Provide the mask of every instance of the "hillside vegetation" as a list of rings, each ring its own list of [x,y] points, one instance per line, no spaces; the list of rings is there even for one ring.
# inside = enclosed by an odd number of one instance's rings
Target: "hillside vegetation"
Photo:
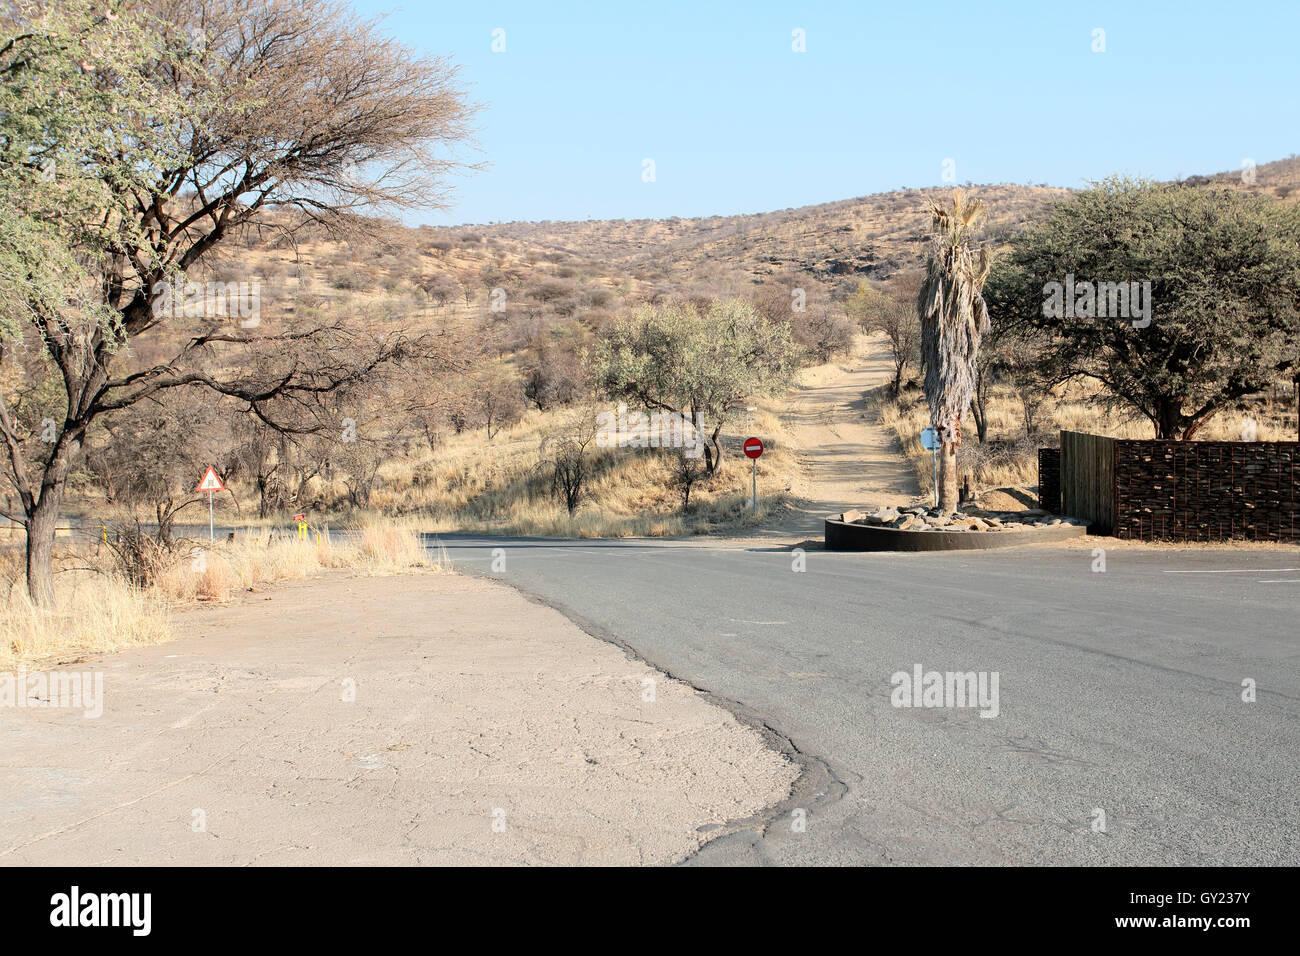
[[[590,494],[572,515],[556,500],[541,464],[543,440],[563,429],[576,402],[595,408],[583,359],[602,330],[639,304],[741,295],[791,324],[810,365],[845,351],[857,327],[849,306],[863,283],[896,291],[903,302],[925,246],[925,197],[948,191],[910,189],[820,205],[745,216],[658,220],[514,223],[448,228],[411,228],[380,221],[361,222],[343,238],[290,219],[231,240],[189,277],[196,281],[257,283],[262,329],[293,319],[359,316],[377,330],[439,335],[462,374],[430,380],[401,377],[344,403],[312,409],[320,429],[304,435],[273,435],[233,403],[197,402],[178,390],[164,410],[130,411],[94,431],[67,510],[93,522],[158,518],[160,501],[182,523],[198,520],[200,499],[188,491],[209,462],[227,477],[230,491],[216,502],[226,521],[283,523],[295,511],[309,511],[315,523],[375,512],[424,516],[434,528],[588,535],[665,534],[711,531],[748,521],[744,475],[725,467],[716,481],[699,485],[690,511],[683,510],[668,456],[634,449],[601,449],[593,458]],[[1029,434],[1015,389],[994,388],[990,444],[964,453],[977,483],[1028,483],[1033,477]],[[1070,192],[1042,186],[991,185],[974,188],[991,206],[986,235],[997,244]],[[1194,180],[1300,201],[1300,159],[1260,165],[1249,183],[1237,172]],[[1031,429],[1101,427],[1087,396],[1075,388],[1051,397]],[[913,389],[888,417],[923,472],[929,467],[913,446],[922,416]],[[782,493],[794,464],[782,454],[777,419],[750,421],[778,439],[769,465],[773,492]],[[162,360],[183,336],[177,334],[131,351],[138,368]],[[153,481],[123,480],[127,461],[157,469]],[[1267,437],[1284,434],[1285,409],[1260,418]],[[733,419],[723,431],[734,466],[743,422]],[[803,312],[789,307],[794,289],[806,298]],[[1141,432],[1141,423],[1116,421],[1121,432]],[[204,329],[212,317],[198,316],[189,327]],[[1221,421],[1208,435],[1235,428]],[[142,430],[154,438],[141,449]]]

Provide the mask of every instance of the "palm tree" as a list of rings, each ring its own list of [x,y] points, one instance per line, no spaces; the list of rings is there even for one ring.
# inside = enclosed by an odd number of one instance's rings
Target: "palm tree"
[[[941,437],[939,510],[946,515],[955,511],[958,503],[956,452],[960,439],[960,421],[971,403],[977,376],[976,362],[981,338],[990,326],[982,291],[991,264],[988,250],[973,241],[972,234],[988,211],[984,201],[967,199],[961,190],[954,191],[951,208],[928,199],[932,214],[932,239],[925,277],[918,295],[918,310],[922,327],[922,361],[925,368],[924,386],[932,424]]]

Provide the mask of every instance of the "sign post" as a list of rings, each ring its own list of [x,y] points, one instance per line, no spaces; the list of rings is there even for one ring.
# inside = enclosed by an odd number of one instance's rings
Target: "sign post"
[[[196,492],[208,491],[209,497],[210,527],[210,543],[214,543],[213,496],[215,492],[224,490],[224,484],[213,467],[209,466],[196,488]]]
[[[923,447],[932,452],[934,483],[934,505],[937,509],[939,500],[937,470],[937,452],[941,446],[940,438],[936,429],[932,427],[928,427],[922,431],[920,438]]]
[[[757,487],[756,483],[757,461],[764,451],[764,446],[761,440],[755,437],[750,437],[743,442],[743,450],[746,456],[752,460],[753,469],[752,480],[752,512],[756,514],[757,510]]]

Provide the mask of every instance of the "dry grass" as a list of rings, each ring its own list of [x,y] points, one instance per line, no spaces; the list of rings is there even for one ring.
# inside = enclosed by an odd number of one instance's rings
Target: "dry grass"
[[[572,517],[554,497],[541,463],[543,440],[571,424],[575,409],[563,407],[544,412],[532,409],[488,440],[481,428],[449,435],[433,450],[422,444],[384,462],[364,511],[345,506],[346,488],[341,479],[328,485],[315,478],[311,486],[324,500],[341,503],[318,514],[320,519],[341,525],[391,524],[393,519],[416,522],[423,531],[600,538],[677,536],[738,530],[758,522],[782,503],[798,467],[779,413],[780,399],[762,403],[747,424],[743,414],[723,432],[724,466],[719,475],[692,488],[690,511],[683,511],[673,474],[674,452],[666,449],[592,448],[588,494]],[[766,449],[759,466],[760,513],[754,517],[745,507],[750,497],[750,466],[739,447],[748,434],[762,435]],[[217,522],[237,520],[249,535],[283,532],[284,514],[262,519],[226,515],[218,501]],[[98,503],[93,510],[83,509],[82,519],[111,515],[124,522],[128,517]],[[242,513],[256,512],[256,500],[244,497]]]
[[[1080,385],[1056,390],[1046,397],[1038,414],[1038,434],[1027,437],[1021,404],[1011,388],[994,388],[989,404],[988,442],[982,446],[975,440],[973,423],[967,420],[965,430],[966,439],[959,452],[959,468],[962,474],[970,474],[973,490],[1007,487],[1028,487],[1037,485],[1037,447],[1055,444],[1059,430],[1079,431],[1121,438],[1153,439],[1154,429],[1145,418],[1108,413],[1090,400],[1090,394]],[[932,455],[920,445],[920,433],[930,423],[923,395],[916,389],[905,391],[897,402],[891,400],[884,389],[876,389],[867,397],[879,410],[883,424],[897,436],[923,487],[928,487],[932,474]],[[1288,441],[1294,437],[1281,415],[1265,406],[1252,411],[1259,441]],[[1210,421],[1196,437],[1201,440],[1240,440],[1244,414],[1225,411]]]
[[[287,537],[268,537],[265,531],[248,531],[233,541],[178,552],[149,588],[133,588],[105,566],[106,552],[97,557],[86,551],[65,552],[62,563],[77,567],[57,575],[57,610],[44,613],[32,605],[13,570],[14,553],[6,554],[9,586],[0,621],[0,663],[37,660],[76,653],[101,653],[170,639],[170,610],[195,604],[227,602],[240,592],[283,581],[315,577],[329,570],[344,569],[362,575],[382,575],[448,567],[445,555],[430,555],[417,528],[410,521],[372,521],[332,537],[327,532],[313,533],[306,542]]]
[[[174,604],[228,600],[233,592],[284,581],[310,578],[330,569],[344,569],[364,575],[384,575],[441,567],[441,561],[428,555],[419,530],[412,521],[371,518],[354,530],[346,530],[333,535],[326,529],[310,532],[306,540],[249,529],[234,543],[219,542],[209,547],[197,546],[164,571],[154,588]]]
[[[0,663],[37,660],[75,652],[96,653],[161,642],[170,638],[169,605],[160,595],[138,591],[114,578],[81,573],[74,582],[63,580],[58,608],[55,612],[42,611],[32,604],[24,590],[14,588],[5,604],[3,618],[0,622]]]
[[[759,522],[783,501],[797,465],[777,415],[763,406],[747,427],[763,437],[767,448],[759,467],[760,512],[755,517],[745,508],[750,496],[750,467],[739,448],[746,425],[742,420],[724,434],[724,468],[712,479],[694,486],[689,511],[683,511],[672,473],[673,452],[654,449],[598,448],[592,452],[587,496],[572,517],[551,493],[545,472],[540,467],[542,438],[560,428],[572,412],[533,412],[486,443],[481,433],[454,435],[445,444],[420,459],[393,462],[382,471],[383,483],[370,502],[371,508],[384,513],[416,517],[426,531],[590,538],[657,537],[732,531]]]

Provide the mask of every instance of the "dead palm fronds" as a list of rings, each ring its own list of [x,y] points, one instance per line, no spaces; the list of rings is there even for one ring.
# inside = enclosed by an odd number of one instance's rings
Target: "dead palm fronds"
[[[954,192],[951,208],[929,199],[932,216],[932,237],[925,277],[917,298],[922,328],[921,352],[925,373],[924,387],[932,424],[943,438],[939,509],[950,513],[957,504],[956,446],[960,440],[960,421],[970,404],[976,383],[976,360],[982,336],[990,327],[982,289],[990,268],[989,250],[975,243],[973,235],[988,210],[984,201],[968,200],[961,189]]]

